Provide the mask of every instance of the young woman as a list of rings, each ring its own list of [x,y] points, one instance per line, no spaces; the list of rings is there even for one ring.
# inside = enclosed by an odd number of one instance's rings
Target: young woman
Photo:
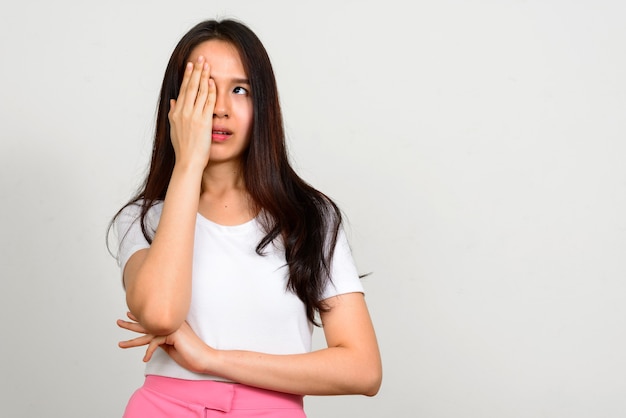
[[[381,359],[360,282],[341,223],[340,209],[327,197],[296,176],[288,161],[277,89],[269,58],[260,41],[249,28],[233,20],[202,22],[190,30],[176,46],[165,73],[157,115],[155,139],[149,173],[140,191],[113,219],[120,239],[118,258],[122,270],[130,321],[118,320],[118,326],[142,335],[119,344],[123,348],[146,346],[146,384],[135,392],[126,408],[125,417],[180,417],[211,416],[211,410],[228,417],[303,417],[303,395],[376,394],[381,383]],[[327,343],[326,349],[311,352],[311,329],[321,320]]]

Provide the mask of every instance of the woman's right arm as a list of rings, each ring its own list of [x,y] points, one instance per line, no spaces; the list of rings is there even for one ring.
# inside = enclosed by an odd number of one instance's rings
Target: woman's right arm
[[[177,330],[186,318],[191,298],[191,275],[195,227],[200,193],[202,173],[209,159],[213,110],[216,92],[214,83],[210,78],[210,71],[202,56],[195,65],[187,64],[178,100],[172,100],[169,115],[172,142],[176,156],[176,161],[163,205],[161,217],[150,248],[141,250],[132,255],[125,266],[123,275],[128,308],[146,330],[155,335],[168,335]]]

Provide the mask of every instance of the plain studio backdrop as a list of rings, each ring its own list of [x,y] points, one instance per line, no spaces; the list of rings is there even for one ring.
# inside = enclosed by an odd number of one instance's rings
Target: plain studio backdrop
[[[306,397],[309,417],[530,417],[626,417],[626,69],[626,7],[624,1],[508,0],[404,2],[392,1],[72,1],[3,3],[0,13],[1,98],[0,187],[0,311],[2,318],[0,413],[3,417],[119,417],[131,393],[143,382],[142,349],[122,351],[116,343],[130,336],[114,324],[126,311],[118,266],[105,248],[105,232],[110,218],[135,190],[144,174],[150,151],[156,102],[165,65],[177,41],[194,24],[208,18],[236,17],[249,25],[262,39],[274,63],[293,163],[303,177],[335,199],[347,215],[349,236],[360,272],[373,272],[363,281],[384,359],[384,382],[378,397]],[[323,345],[323,334],[317,330],[316,345]]]

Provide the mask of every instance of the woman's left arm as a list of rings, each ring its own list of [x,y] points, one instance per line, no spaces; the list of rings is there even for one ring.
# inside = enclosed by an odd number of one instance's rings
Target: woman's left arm
[[[249,385],[285,392],[314,395],[362,394],[372,396],[377,393],[381,383],[382,369],[378,346],[369,313],[362,293],[350,293],[328,298],[329,311],[321,314],[321,318],[328,348],[304,354],[294,355],[272,355],[242,351],[218,351],[208,362],[206,372]]]
[[[119,344],[124,348],[149,344],[145,359],[149,359],[154,351],[160,346],[176,361],[189,370],[218,376],[247,385],[283,392],[306,395],[331,395],[352,394],[375,395],[380,388],[382,377],[381,359],[372,322],[362,293],[349,293],[327,299],[328,311],[320,314],[328,347],[311,353],[288,355],[274,355],[248,351],[230,350],[216,350],[208,346],[197,337],[186,323],[175,333],[165,337],[144,336]],[[120,327],[141,333],[140,325],[119,320]]]

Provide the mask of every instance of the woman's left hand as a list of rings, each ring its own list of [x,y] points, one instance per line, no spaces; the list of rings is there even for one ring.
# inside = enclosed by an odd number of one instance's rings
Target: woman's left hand
[[[146,362],[150,360],[155,350],[160,347],[174,360],[184,368],[193,372],[202,373],[206,373],[209,365],[211,357],[216,351],[204,343],[195,333],[185,320],[178,330],[171,334],[166,336],[156,336],[148,333],[137,321],[133,314],[128,311],[127,316],[132,321],[118,320],[117,325],[121,328],[145,335],[136,338],[120,342],[118,346],[124,349],[143,346],[147,345],[146,353],[142,361]]]

